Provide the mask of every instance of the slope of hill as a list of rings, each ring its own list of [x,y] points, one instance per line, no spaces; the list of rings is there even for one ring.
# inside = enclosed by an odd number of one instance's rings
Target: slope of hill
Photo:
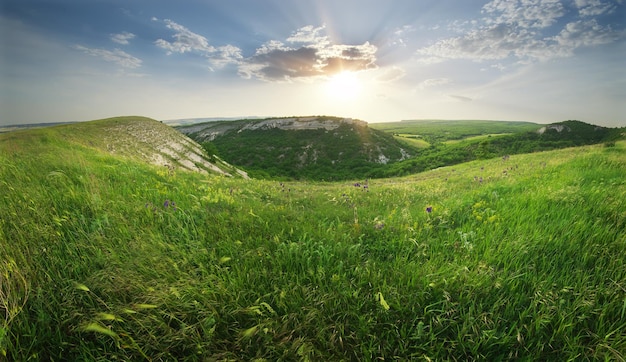
[[[357,120],[332,117],[299,117],[295,118],[276,118],[257,120],[246,120],[204,123],[176,128],[198,142],[203,143],[209,142],[223,159],[249,172],[252,176],[300,179],[333,180],[365,177],[372,170],[411,157],[414,153],[413,149],[397,142],[391,135],[369,128],[366,122]]]
[[[589,146],[473,162],[401,178],[331,183],[277,182],[231,178],[196,172],[165,172],[146,163],[146,157],[115,148],[127,156],[110,155],[105,138],[124,135],[104,135],[88,130],[96,124],[86,124],[80,133],[69,127],[0,135],[0,360],[14,361],[245,360],[457,360],[623,360],[626,356],[625,313],[626,285],[626,144],[620,140],[611,147]]]
[[[482,130],[487,133],[480,137],[469,137],[451,142],[447,136],[434,136],[429,138],[433,143],[428,147],[422,148],[415,157],[394,164],[384,169],[374,170],[371,177],[388,177],[406,175],[439,167],[457,164],[478,159],[486,159],[500,157],[507,157],[511,155],[544,151],[563,148],[602,143],[611,144],[616,140],[626,137],[626,128],[605,128],[578,121],[564,121],[537,128],[532,131],[524,131],[497,135],[498,129],[503,131],[508,128],[496,125],[499,122],[492,122],[495,128],[486,128]],[[475,134],[466,130],[472,122],[467,123],[458,121],[458,130],[454,132],[456,139],[462,133],[466,135]],[[431,133],[436,129],[434,125],[428,124]],[[415,133],[418,128],[412,128]]]
[[[128,157],[155,165],[168,167],[172,170],[180,169],[199,172],[247,176],[242,172],[224,162],[208,156],[201,146],[192,140],[176,131],[172,128],[152,119],[143,117],[118,117],[107,119],[42,128],[30,133],[13,132],[4,136],[3,141],[18,143],[22,136],[34,142],[68,142],[68,148],[72,143],[104,151],[108,154],[117,156]]]

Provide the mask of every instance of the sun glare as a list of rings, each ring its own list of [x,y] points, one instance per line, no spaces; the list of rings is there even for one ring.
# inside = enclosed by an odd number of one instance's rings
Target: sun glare
[[[345,71],[332,76],[326,84],[326,92],[331,97],[342,100],[351,100],[356,98],[362,90],[362,85],[356,73]]]

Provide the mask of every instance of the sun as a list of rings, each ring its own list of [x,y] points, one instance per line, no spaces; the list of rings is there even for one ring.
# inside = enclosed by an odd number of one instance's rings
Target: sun
[[[362,90],[362,84],[356,72],[344,71],[332,76],[325,85],[327,95],[335,99],[342,100],[352,100],[358,97]]]

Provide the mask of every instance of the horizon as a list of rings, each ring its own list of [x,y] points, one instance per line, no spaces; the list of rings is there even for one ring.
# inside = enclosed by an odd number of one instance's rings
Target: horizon
[[[475,1],[469,2],[396,0],[383,3],[372,1],[262,2],[247,0],[176,3],[141,0],[130,3],[120,0],[98,3],[59,0],[52,4],[4,0],[0,10],[2,84],[0,88],[0,126],[44,123],[79,122],[135,114],[163,121],[205,118],[237,119],[242,114],[272,114],[259,118],[288,117],[297,114],[314,114],[359,119],[370,123],[397,122],[405,120],[484,120],[526,122],[546,124],[575,120],[606,127],[626,127],[626,69],[622,66],[626,53],[626,1],[583,0]]]

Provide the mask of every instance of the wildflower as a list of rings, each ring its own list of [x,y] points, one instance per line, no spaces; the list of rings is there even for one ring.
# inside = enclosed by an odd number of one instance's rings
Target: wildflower
[[[169,200],[165,200],[164,205],[165,209],[166,208],[170,206],[170,204]]]
[[[426,206],[426,212],[430,214],[431,212],[432,214],[433,208],[432,206],[428,206],[427,208]]]

